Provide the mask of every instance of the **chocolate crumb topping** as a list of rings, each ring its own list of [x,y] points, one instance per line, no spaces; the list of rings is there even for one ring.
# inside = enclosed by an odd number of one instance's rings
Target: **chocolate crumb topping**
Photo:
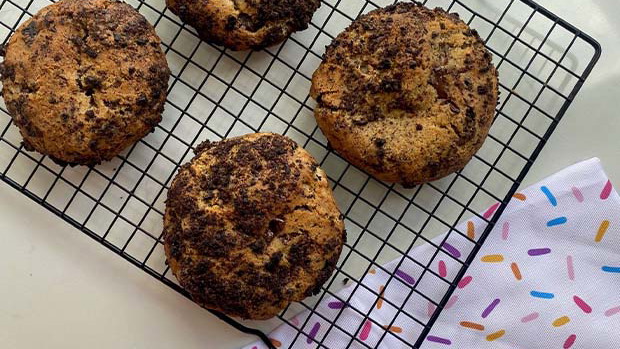
[[[455,15],[439,9],[429,9],[416,2],[400,2],[360,16],[327,47],[321,64],[313,76],[311,94],[316,100],[315,116],[319,126],[334,149],[349,161],[381,180],[412,184],[422,183],[440,178],[465,166],[484,141],[492,122],[498,95],[497,73],[491,61],[492,57],[488,52],[478,34]],[[385,143],[378,152],[374,143],[376,139],[384,139]]]
[[[274,316],[292,301],[298,301],[316,292],[333,272],[345,238],[343,222],[324,174],[310,155],[291,140],[283,136],[272,134],[252,134],[216,142],[206,142],[197,147],[194,159],[180,169],[168,192],[164,228],[166,253],[173,272],[195,301],[205,307],[243,318],[262,319]]]
[[[125,148],[152,131],[160,121],[167,92],[169,71],[165,57],[154,29],[141,14],[128,4],[110,0],[63,0],[42,9],[19,27],[7,43],[1,76],[7,108],[30,150],[36,150],[63,163],[93,165],[113,158]],[[157,46],[141,46],[140,42],[154,42]],[[143,91],[159,97],[146,99]]]
[[[259,49],[281,42],[293,32],[306,29],[311,20],[314,13],[320,6],[320,0],[281,0],[277,1],[263,0],[212,0],[208,1],[178,0],[167,0],[166,4],[171,11],[179,16],[181,20],[195,28],[204,40],[217,44],[223,45],[234,50]]]

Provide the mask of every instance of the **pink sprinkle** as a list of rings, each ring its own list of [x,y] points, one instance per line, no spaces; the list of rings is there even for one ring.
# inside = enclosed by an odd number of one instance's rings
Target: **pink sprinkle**
[[[296,316],[291,319],[291,323],[295,326],[299,326],[300,322],[299,324],[299,318],[298,320],[297,316]]]
[[[614,315],[620,313],[620,306],[618,307],[611,308],[604,312],[605,316],[609,317]]]
[[[538,318],[539,317],[539,313],[538,312],[534,312],[522,318],[521,321],[522,323],[526,323],[534,320]]]
[[[575,197],[580,203],[584,201],[584,198],[582,192],[576,187],[572,187],[572,192]]]
[[[503,240],[507,240],[509,234],[510,226],[509,222],[504,222],[502,229],[502,238]]]
[[[468,285],[472,280],[473,279],[472,276],[465,276],[458,284],[458,288],[461,289],[462,289]]]
[[[567,266],[568,278],[572,281],[576,280],[575,279],[575,276],[573,263],[573,259],[571,255],[568,255],[567,258]]]
[[[573,334],[569,336],[564,343],[563,347],[564,349],[568,349],[572,347],[576,339],[576,335],[574,334]]]
[[[447,270],[445,262],[442,259],[441,261],[440,259],[438,268],[439,270],[439,275],[443,278],[445,278],[447,275]]]
[[[488,316],[500,302],[500,299],[494,299],[489,305],[483,312],[481,316],[484,318],[488,317]]]
[[[433,314],[436,308],[436,306],[432,303],[429,300],[427,308],[427,313],[430,318]]]
[[[450,345],[451,345],[451,341],[448,339],[443,338],[429,335],[426,339],[429,341],[441,344]]]
[[[612,183],[608,180],[602,191],[600,195],[600,197],[602,200],[606,200],[610,195],[613,188],[612,187]]]
[[[258,349],[258,347],[257,346],[253,346],[252,349]]]
[[[458,300],[458,296],[457,295],[453,295],[448,301],[444,309],[448,309],[452,307]]]
[[[583,311],[588,314],[592,312],[592,308],[582,299],[579,297],[575,295],[573,298],[574,301],[579,308]]]
[[[370,320],[366,320],[366,321],[361,331],[360,335],[360,339],[364,341],[368,338],[369,335],[371,330],[372,324]]]
[[[345,307],[346,305],[344,302],[340,301],[333,301],[328,303],[328,307],[332,309],[341,309]]]
[[[488,210],[483,214],[483,218],[487,219],[487,220],[492,217],[492,216],[495,212],[499,206],[501,204],[497,203],[488,208]]]
[[[318,322],[316,322],[309,333],[307,339],[307,344],[311,344],[316,336],[320,328],[320,323]]]

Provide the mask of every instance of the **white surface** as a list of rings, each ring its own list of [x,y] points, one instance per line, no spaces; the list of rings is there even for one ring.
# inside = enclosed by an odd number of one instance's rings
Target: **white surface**
[[[238,332],[97,244],[81,233],[4,184],[0,184],[0,313],[0,348],[189,348],[235,348],[254,339]],[[572,163],[594,156],[600,157],[611,179],[620,184],[620,142],[616,141],[620,128],[616,111],[620,90],[620,65],[618,44],[620,40],[620,10],[615,0],[539,0],[540,3],[601,41],[604,52],[600,62],[531,171],[526,184],[534,182]]]

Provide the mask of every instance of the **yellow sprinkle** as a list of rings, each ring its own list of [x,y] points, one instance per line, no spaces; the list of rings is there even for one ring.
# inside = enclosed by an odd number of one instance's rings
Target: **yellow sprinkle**
[[[467,235],[471,240],[475,239],[475,229],[474,224],[472,221],[468,221],[467,224]]]
[[[486,255],[481,258],[482,263],[483,262],[487,262],[492,263],[502,262],[504,259],[503,255],[499,254],[495,254],[493,255]]]
[[[501,330],[490,334],[486,337],[487,341],[493,341],[500,338],[505,334],[505,330]]]
[[[570,322],[570,318],[567,316],[563,316],[553,321],[553,323],[552,323],[554,327],[560,327]]]
[[[513,197],[519,200],[524,201],[526,200],[526,196],[524,194],[520,193],[517,193],[513,195]]]
[[[609,227],[610,223],[608,220],[604,220],[601,224],[598,230],[597,234],[595,238],[595,241],[598,242],[602,241],[603,238],[606,232]]]

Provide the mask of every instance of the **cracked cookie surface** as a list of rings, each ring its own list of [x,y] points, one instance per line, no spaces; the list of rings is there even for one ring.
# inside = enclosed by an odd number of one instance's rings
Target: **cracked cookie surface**
[[[497,72],[491,61],[491,56],[476,31],[471,29],[454,14],[449,14],[440,9],[431,10],[417,3],[399,3],[367,13],[357,19],[328,46],[323,61],[313,76],[311,94],[318,102],[315,113],[318,124],[333,148],[349,161],[380,180],[401,183],[408,186],[436,180],[464,167],[484,142],[492,122],[498,95]]]
[[[306,29],[314,13],[320,7],[320,0],[180,0],[166,0],[167,7],[184,22],[195,28],[203,40],[235,50],[259,49],[276,44],[284,40],[293,32]]]
[[[332,274],[346,238],[343,219],[336,204],[325,174],[310,154],[287,137],[274,134],[250,134],[213,143],[205,142],[197,148],[195,157],[181,168],[171,185],[168,195],[164,220],[164,241],[168,264],[181,285],[189,292],[195,302],[206,308],[216,310],[232,316],[250,319],[267,319],[275,316],[291,302],[299,301],[318,292],[321,286]]]
[[[0,70],[2,77],[4,100],[15,124],[19,127],[25,148],[38,151],[61,163],[92,165],[111,159],[124,149],[149,133],[160,122],[166,96],[169,74],[166,58],[160,46],[160,39],[145,18],[129,5],[121,2],[108,0],[63,0],[44,8],[19,27],[6,46],[5,59]]]

